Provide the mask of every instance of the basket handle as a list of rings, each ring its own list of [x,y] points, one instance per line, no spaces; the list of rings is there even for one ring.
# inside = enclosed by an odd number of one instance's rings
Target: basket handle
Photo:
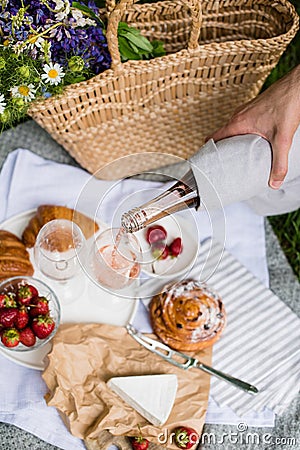
[[[114,0],[106,0],[105,2],[107,13],[108,11],[108,15],[110,15],[110,14],[114,9],[116,5],[116,1]]]
[[[108,17],[108,22],[106,35],[108,47],[112,59],[111,68],[116,72],[120,72],[122,68],[122,64],[118,44],[118,25],[124,12],[125,12],[127,7],[133,5],[137,0],[120,0],[115,6],[113,10],[110,9],[114,5],[114,0],[107,0],[107,6],[109,6],[110,13]],[[199,38],[202,20],[201,0],[178,0],[173,3],[186,4],[191,11],[192,24],[188,44],[188,50],[192,51],[198,48],[199,46],[198,40]]]

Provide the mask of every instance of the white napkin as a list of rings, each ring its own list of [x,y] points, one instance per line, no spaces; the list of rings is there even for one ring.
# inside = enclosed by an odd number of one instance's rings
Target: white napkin
[[[210,278],[209,282],[220,295],[224,303],[227,314],[227,324],[221,339],[214,345],[212,366],[224,372],[229,373],[256,386],[260,392],[253,396],[238,390],[230,384],[225,387],[224,382],[212,376],[210,394],[219,405],[231,407],[240,417],[253,410],[260,412],[266,407],[281,415],[290,402],[297,396],[300,386],[300,320],[273,292],[268,289],[231,255],[225,250],[217,269]],[[210,249],[210,242],[206,241],[200,248],[197,264],[201,266],[206,260],[208,266],[214,266],[219,259],[220,245],[215,243]]]
[[[101,218],[109,223],[113,220],[114,210],[119,205],[120,199],[129,196],[138,190],[158,188],[159,183],[137,180],[125,180],[120,183],[90,179],[90,175],[80,169],[46,160],[26,150],[16,150],[9,155],[0,174],[0,221],[44,203],[54,203],[74,207],[76,202],[84,212],[90,213],[100,196],[114,186],[113,195],[101,205]],[[0,420],[20,427],[55,445],[67,450],[79,450],[85,448],[80,440],[72,437],[65,427],[55,409],[47,406],[43,398],[46,388],[41,376],[40,372],[20,366],[0,355],[1,372],[0,379]],[[253,213],[249,207],[242,203],[229,206],[225,209],[226,219],[226,248],[267,286],[268,276],[265,251],[265,242],[263,218]],[[219,409],[212,400],[207,415],[208,423],[239,423],[239,417],[228,408]],[[243,421],[247,421],[249,426],[273,426],[274,414],[265,410],[259,414],[251,412]],[[209,236],[210,228],[206,216],[196,213],[195,218],[200,223],[201,240]],[[139,304],[138,319],[147,326],[144,305]]]

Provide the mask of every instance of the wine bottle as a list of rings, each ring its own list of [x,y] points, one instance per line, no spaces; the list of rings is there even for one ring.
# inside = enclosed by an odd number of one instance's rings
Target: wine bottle
[[[141,206],[123,214],[121,221],[123,228],[129,232],[134,232],[145,227],[163,217],[186,208],[194,208],[208,211],[210,215],[215,214],[231,203],[245,202],[256,212],[261,215],[281,214],[299,208],[299,154],[300,126],[296,133],[289,154],[289,171],[284,184],[284,189],[274,190],[267,186],[272,162],[272,151],[269,142],[260,136],[253,134],[235,136],[220,141],[216,143],[211,139],[196,153],[189,159],[190,169],[183,177],[166,191],[157,197]]]
[[[140,206],[132,209],[122,215],[121,222],[122,227],[128,232],[132,233],[144,228],[150,224],[166,216],[187,208],[198,208],[200,204],[200,199],[195,178],[191,169],[184,176],[167,190],[155,198]]]

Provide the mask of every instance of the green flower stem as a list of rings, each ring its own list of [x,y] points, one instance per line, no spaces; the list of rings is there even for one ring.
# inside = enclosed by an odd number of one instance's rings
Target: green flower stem
[[[64,23],[62,22],[58,22],[47,29],[35,35],[36,38],[44,36],[50,31],[51,31],[59,26],[64,25]],[[31,43],[31,38],[28,38],[22,45],[22,47],[25,46],[29,43]]]
[[[48,4],[47,0],[41,0],[41,3],[47,7],[49,11],[53,12],[54,13],[58,13],[64,10],[63,9],[62,7],[60,10],[56,10],[50,7],[49,2]]]

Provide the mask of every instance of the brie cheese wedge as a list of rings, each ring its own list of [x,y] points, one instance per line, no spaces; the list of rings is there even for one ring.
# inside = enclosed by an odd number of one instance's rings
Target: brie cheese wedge
[[[156,426],[163,425],[167,420],[169,416],[175,400],[177,389],[177,376],[174,374],[161,374],[157,375],[146,375],[122,377],[115,377],[110,379],[107,383],[108,387],[122,398],[128,404],[151,423]]]

